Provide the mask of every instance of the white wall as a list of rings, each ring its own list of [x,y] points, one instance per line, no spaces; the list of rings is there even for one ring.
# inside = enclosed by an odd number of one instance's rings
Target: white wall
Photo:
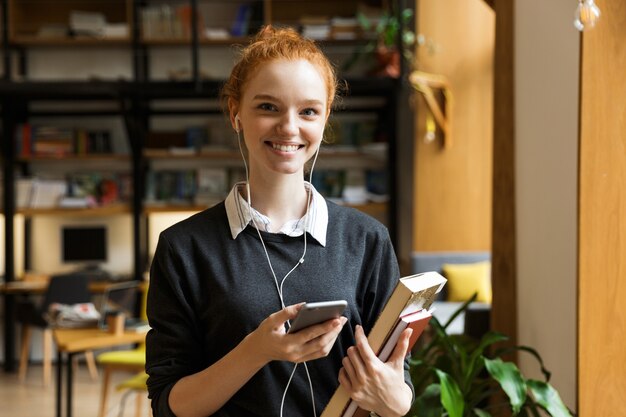
[[[16,276],[19,276],[23,274],[24,266],[23,258],[24,254],[24,218],[21,214],[14,216],[14,271]],[[4,275],[5,271],[5,219],[3,214],[0,214],[0,275]]]
[[[567,406],[574,409],[576,405],[576,365],[577,189],[579,63],[579,35],[572,25],[576,2],[569,0],[517,0],[515,4],[515,89],[517,233],[518,281],[518,343],[535,347],[543,357],[546,367],[553,372],[552,383],[559,391]],[[540,376],[538,367],[531,356],[521,353],[520,364],[525,375]]]
[[[151,258],[154,254],[157,246],[159,235],[162,231],[174,224],[187,218],[196,213],[197,212],[187,212],[157,213],[153,213],[149,215],[148,238],[148,253]]]
[[[128,274],[132,272],[133,239],[132,234],[132,215],[122,215],[99,217],[71,217],[39,215],[34,217],[32,221],[31,254],[32,270],[44,273],[54,273],[71,271],[78,266],[70,264],[63,264],[61,257],[61,227],[68,225],[104,225],[107,229],[107,249],[108,261],[100,266],[111,273]]]

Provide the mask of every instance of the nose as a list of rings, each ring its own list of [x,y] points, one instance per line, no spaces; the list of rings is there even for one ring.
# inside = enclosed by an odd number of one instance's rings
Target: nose
[[[289,137],[297,135],[298,131],[298,121],[297,114],[291,111],[287,111],[281,116],[278,126],[278,130],[279,134],[285,136]]]

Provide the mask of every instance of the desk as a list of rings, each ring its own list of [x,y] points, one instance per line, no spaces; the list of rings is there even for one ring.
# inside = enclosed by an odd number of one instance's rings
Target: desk
[[[48,283],[43,281],[14,281],[0,284],[0,293],[8,295],[32,295],[43,294],[47,288]],[[117,283],[118,282],[104,281],[97,281],[89,283],[89,288],[90,292],[95,294],[104,292],[106,288]]]
[[[23,296],[40,295],[44,293],[48,285],[48,281],[27,281],[19,280],[0,284],[0,293],[6,297],[5,319],[9,321],[4,330],[4,354],[5,362],[4,367],[5,371],[10,372],[15,371],[15,326],[13,320],[15,320],[14,305],[14,296]],[[101,294],[110,286],[118,283],[122,281],[94,281],[89,284],[89,290],[94,294]],[[143,283],[141,288],[145,290],[147,284]]]
[[[73,373],[72,360],[73,355],[88,350],[92,350],[129,344],[140,343],[145,340],[146,333],[126,332],[120,335],[115,335],[102,330],[93,328],[85,329],[72,329],[54,329],[53,334],[57,347],[57,367],[56,390],[56,417],[62,417],[63,360],[63,356],[67,355],[66,396],[66,417],[72,417],[72,411]]]

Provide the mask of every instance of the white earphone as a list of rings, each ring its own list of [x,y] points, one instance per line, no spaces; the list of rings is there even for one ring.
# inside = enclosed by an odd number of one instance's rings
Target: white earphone
[[[302,255],[298,261],[288,273],[283,278],[279,283],[259,228],[252,213],[251,196],[249,176],[249,172],[241,143],[240,130],[241,130],[239,113],[237,113],[234,119],[239,149],[243,160],[246,174],[246,184],[247,200],[249,215],[256,230],[265,255],[274,280],[282,308],[286,308],[283,298],[283,285],[287,279],[295,269],[303,263],[307,250],[307,239],[306,226],[308,223],[309,210],[311,202],[312,191],[307,192],[307,206],[304,218],[305,229],[303,235],[304,246]],[[280,417],[283,417],[283,409],[286,396],[290,384],[298,366],[298,362],[294,366],[282,396],[280,408]],[[309,384],[313,411],[313,416],[317,417],[315,405],[315,399],[312,381],[310,375],[306,362],[303,362]],[[318,147],[315,154],[311,168],[309,180],[312,184],[312,175],[314,166],[318,156],[320,147]]]

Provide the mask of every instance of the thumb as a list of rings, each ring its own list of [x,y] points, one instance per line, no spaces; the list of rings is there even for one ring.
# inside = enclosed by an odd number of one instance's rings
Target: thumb
[[[274,325],[280,325],[284,324],[287,320],[291,320],[296,317],[298,313],[304,304],[303,302],[298,304],[294,304],[286,307],[270,315],[270,319],[271,319]]]
[[[399,340],[390,357],[388,361],[393,366],[397,368],[402,368],[404,365],[404,360],[406,356],[410,337],[413,331],[414,330],[410,328],[406,328],[402,333]]]

